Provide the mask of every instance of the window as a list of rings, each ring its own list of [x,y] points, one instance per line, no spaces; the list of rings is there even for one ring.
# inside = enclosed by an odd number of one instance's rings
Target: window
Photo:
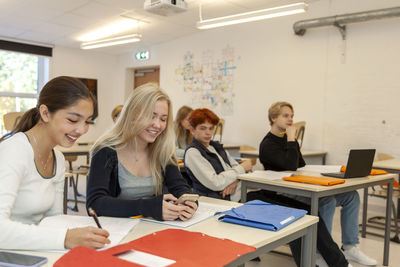
[[[48,80],[48,72],[49,59],[46,57],[22,53],[0,50],[0,116],[1,120],[0,129],[0,136],[4,135],[7,131],[4,127],[3,115],[9,112],[27,111],[31,108],[36,106],[39,91]]]

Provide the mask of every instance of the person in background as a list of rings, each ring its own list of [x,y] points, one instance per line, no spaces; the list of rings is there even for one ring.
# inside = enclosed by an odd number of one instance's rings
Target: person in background
[[[117,105],[112,111],[111,116],[114,123],[116,122],[123,108],[123,105]]]
[[[296,133],[297,129],[292,125],[293,123],[294,110],[291,104],[287,102],[275,102],[269,109],[268,113],[271,129],[260,144],[259,155],[259,159],[264,166],[265,170],[282,171],[294,171],[301,167],[305,167],[305,162],[302,156],[299,145],[296,139]],[[360,202],[359,196],[357,191],[349,192],[321,198],[319,200],[319,213],[331,233],[334,213],[336,207],[342,207],[341,211],[342,247],[343,252],[346,258],[364,265],[368,265],[373,266],[377,264],[376,260],[369,257],[362,252],[357,245],[359,242],[358,234],[359,230],[358,221]],[[298,196],[286,195],[304,203],[310,204],[310,199]]]
[[[53,79],[46,84],[40,92],[37,106],[27,111],[9,135],[0,139],[0,228],[2,233],[0,237],[0,249],[11,249],[34,250],[70,249],[77,246],[85,246],[93,248],[100,248],[109,243],[109,233],[105,230],[94,227],[74,228],[76,229],[41,227],[37,225],[44,217],[62,214],[63,206],[63,194],[65,175],[65,161],[61,152],[53,149],[57,145],[68,147],[72,146],[80,136],[87,132],[89,126],[97,116],[94,97],[83,83],[74,78],[61,76]]]
[[[250,160],[245,160],[239,165],[218,142],[211,141],[215,126],[219,123],[219,118],[211,111],[207,109],[196,109],[191,114],[189,118],[193,140],[186,149],[184,160],[186,169],[193,182],[193,188],[195,193],[205,196],[235,201],[239,201],[241,192],[240,187],[240,183],[236,177],[252,169],[252,165]],[[333,240],[324,223],[321,219],[318,225],[318,233],[317,246],[324,254],[333,267],[345,267],[350,266],[339,248]],[[248,193],[248,199],[251,200],[257,199],[275,204],[302,209],[309,210],[309,206],[284,196],[277,195],[272,192],[260,191]],[[298,239],[289,244],[298,267],[300,265],[301,251],[301,240]]]
[[[188,119],[190,114],[193,110],[193,109],[187,106],[182,106],[178,111],[176,116],[175,123],[176,146],[176,153],[178,158],[183,158],[184,152],[188,144],[190,144],[191,140],[192,140],[192,136],[190,132],[190,125]]]
[[[162,91],[159,87],[151,84],[145,84],[135,89],[124,105],[124,110],[114,126],[95,142],[88,180],[87,189],[87,208],[92,207],[100,216],[129,217],[141,215],[153,217],[158,220],[173,220],[177,219],[186,220],[192,217],[197,208],[197,203],[188,200],[183,204],[177,205],[170,203],[185,193],[191,193],[191,189],[181,175],[178,168],[175,153],[172,114],[172,104],[167,94]]]
[[[186,170],[193,183],[193,192],[205,196],[235,201],[239,201],[240,197],[240,184],[237,176],[244,173],[252,170],[252,164],[250,160],[245,160],[239,164],[232,158],[222,145],[215,141],[211,140],[216,126],[219,121],[219,117],[210,110],[205,108],[192,111],[188,119],[190,124],[190,129],[193,136],[192,142],[187,147],[184,156],[184,162]]]

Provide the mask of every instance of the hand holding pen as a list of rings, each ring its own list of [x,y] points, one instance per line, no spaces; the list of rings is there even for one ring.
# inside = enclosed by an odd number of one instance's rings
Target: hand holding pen
[[[90,207],[89,207],[88,211],[89,213],[93,218],[95,222],[98,227],[98,228],[102,229],[101,225],[100,224],[99,220],[95,211]]]
[[[77,246],[83,246],[93,248],[103,248],[106,244],[110,244],[110,240],[108,238],[109,234],[106,230],[102,229],[99,221],[97,215],[93,217],[97,224],[98,228],[92,226],[80,228],[68,229],[65,237],[64,244],[65,248],[70,249]],[[94,212],[93,210],[94,214],[97,214]]]

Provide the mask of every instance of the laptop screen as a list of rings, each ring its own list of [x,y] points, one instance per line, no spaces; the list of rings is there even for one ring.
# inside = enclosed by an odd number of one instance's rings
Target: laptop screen
[[[374,158],[375,153],[376,149],[351,149],[349,155],[346,170],[344,177],[345,178],[363,177],[369,175],[371,170]]]

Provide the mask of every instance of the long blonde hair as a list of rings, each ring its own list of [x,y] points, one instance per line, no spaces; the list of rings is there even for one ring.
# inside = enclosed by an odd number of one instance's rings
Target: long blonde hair
[[[153,179],[156,186],[155,191],[157,195],[162,193],[163,174],[168,164],[172,164],[177,165],[177,161],[175,153],[173,122],[172,117],[172,104],[168,95],[157,86],[153,84],[145,84],[135,89],[130,95],[121,112],[120,117],[111,129],[100,137],[95,143],[93,147],[93,154],[105,147],[109,147],[113,149],[119,148],[123,148],[132,141],[136,143],[136,137],[149,126],[151,122],[156,102],[160,100],[165,100],[168,104],[168,111],[167,124],[165,130],[156,138],[155,142],[149,144],[150,167]]]
[[[187,106],[183,106],[178,110],[177,115],[175,121],[175,132],[177,140],[178,147],[181,148],[185,148],[183,144],[183,141],[185,141],[186,145],[187,145],[191,142],[192,138],[192,136],[189,130],[185,129],[182,125],[182,121],[193,111],[193,109]],[[186,140],[183,140],[184,135],[185,136],[186,133]]]

